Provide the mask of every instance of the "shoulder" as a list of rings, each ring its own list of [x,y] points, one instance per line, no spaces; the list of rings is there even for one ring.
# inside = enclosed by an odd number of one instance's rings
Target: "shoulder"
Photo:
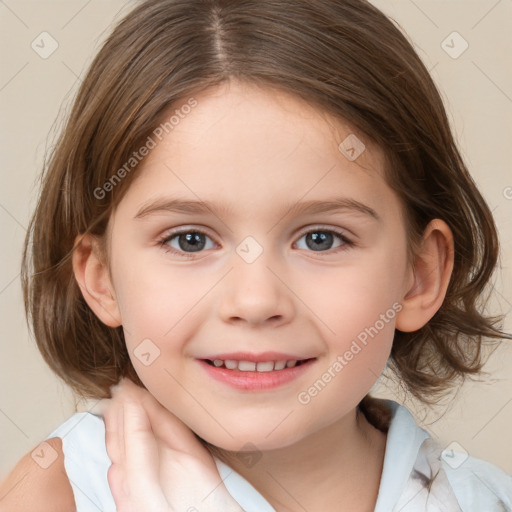
[[[443,468],[463,511],[471,512],[485,510],[491,512],[512,512],[512,476],[496,466],[486,461],[468,455],[466,460],[459,465],[447,463],[447,459],[443,456]]]
[[[72,488],[66,473],[64,463],[64,454],[62,448],[62,441],[58,436],[46,440],[23,456],[5,480],[0,483],[0,501],[3,512],[27,512],[35,510],[42,512],[75,512],[76,508]]]

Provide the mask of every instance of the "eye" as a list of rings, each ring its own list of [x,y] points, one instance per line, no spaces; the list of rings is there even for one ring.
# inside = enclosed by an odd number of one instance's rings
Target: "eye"
[[[206,246],[204,238],[212,239],[207,234],[200,230],[185,229],[185,230],[176,231],[165,237],[158,242],[166,252],[170,252],[187,258],[193,258],[195,252],[199,252],[206,248],[211,248]],[[175,245],[176,246],[168,245],[168,242],[173,242],[176,238]]]
[[[209,246],[205,239],[212,240],[204,231],[193,229],[183,229],[170,233],[157,242],[164,250],[185,258],[194,258],[194,253],[198,253],[206,249],[212,249],[216,244]],[[340,241],[333,252],[336,253],[341,250],[346,250],[355,244],[347,238],[343,232],[337,230],[320,228],[315,229],[304,232],[297,243],[304,237],[306,241],[306,248],[310,249],[314,252],[330,252],[331,247],[336,238]]]
[[[299,240],[305,238],[307,248],[312,249],[313,252],[327,252],[322,249],[330,250],[334,240],[337,238],[341,241],[334,249],[339,249],[335,253],[341,250],[346,250],[355,244],[347,238],[343,232],[337,230],[320,228],[315,228],[304,233]]]

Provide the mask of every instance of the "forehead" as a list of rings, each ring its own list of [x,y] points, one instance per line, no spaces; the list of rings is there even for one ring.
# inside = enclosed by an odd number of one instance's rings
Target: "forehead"
[[[350,126],[315,108],[306,102],[283,92],[230,81],[193,97],[197,103],[194,107],[181,110],[178,103],[163,118],[159,138],[154,135],[155,145],[137,168],[135,178],[122,202],[138,209],[149,199],[168,193],[192,199],[224,203],[228,211],[243,210],[250,206],[261,212],[271,206],[302,200],[314,200],[344,194],[358,201],[358,196],[376,204],[386,199],[384,192],[391,194],[383,177],[383,156],[379,149],[361,135],[356,135]],[[354,142],[360,145],[354,148],[362,152],[354,161],[346,157],[351,155],[345,151]],[[164,124],[175,114],[173,124]]]

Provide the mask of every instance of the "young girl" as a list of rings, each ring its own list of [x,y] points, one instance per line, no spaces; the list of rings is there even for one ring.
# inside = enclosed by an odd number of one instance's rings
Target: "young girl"
[[[26,306],[40,351],[53,370],[81,396],[100,400],[95,411],[75,414],[18,464],[2,487],[3,510],[156,512],[171,511],[402,511],[499,512],[512,510],[512,478],[496,466],[439,445],[398,402],[374,398],[368,393],[386,367],[424,404],[433,404],[462,378],[481,371],[483,341],[512,338],[479,310],[479,301],[498,259],[497,233],[490,211],[471,178],[457,148],[438,91],[409,42],[387,17],[365,0],[144,0],[120,22],[92,63],[46,171],[41,195],[27,237],[22,275]]]

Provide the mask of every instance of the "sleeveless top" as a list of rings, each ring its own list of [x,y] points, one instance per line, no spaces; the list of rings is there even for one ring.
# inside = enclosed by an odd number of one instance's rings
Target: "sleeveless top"
[[[492,464],[468,455],[457,443],[451,443],[445,450],[425,430],[418,426],[407,408],[391,400],[378,399],[390,413],[384,461],[375,512],[512,512],[512,476]],[[86,412],[74,414],[51,433],[47,438],[61,437],[65,469],[73,491],[77,512],[116,512],[116,507],[107,479],[107,472],[111,464],[106,448],[105,425],[102,416]],[[214,458],[221,477],[228,491],[245,512],[276,512],[261,494],[245,479],[222,461]]]

